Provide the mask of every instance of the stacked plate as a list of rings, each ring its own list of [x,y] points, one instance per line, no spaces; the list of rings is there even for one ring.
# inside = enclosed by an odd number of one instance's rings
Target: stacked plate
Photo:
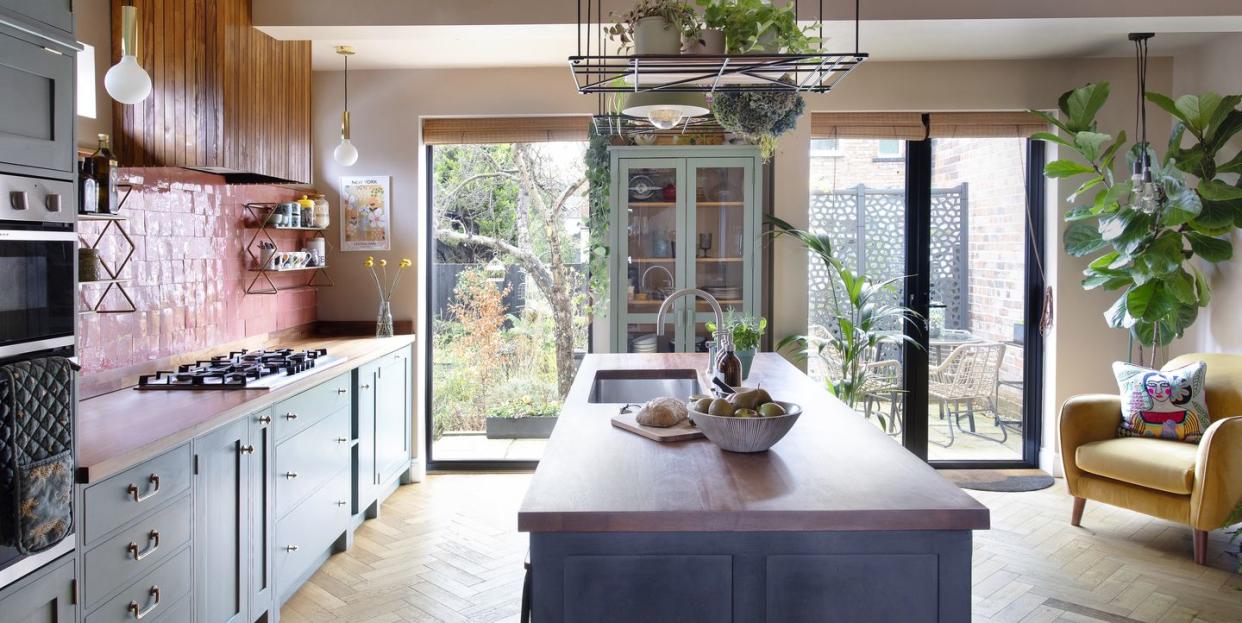
[[[654,334],[648,334],[633,339],[632,344],[632,351],[635,353],[653,353],[658,352],[658,337]]]
[[[736,300],[742,298],[742,289],[739,287],[725,286],[715,286],[704,288],[708,293],[720,300]]]

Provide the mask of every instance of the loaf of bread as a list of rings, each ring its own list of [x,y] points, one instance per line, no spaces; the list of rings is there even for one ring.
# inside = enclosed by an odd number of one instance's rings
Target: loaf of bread
[[[673,426],[687,419],[687,407],[682,401],[669,397],[659,397],[648,402],[636,413],[636,420],[640,425],[664,428]]]

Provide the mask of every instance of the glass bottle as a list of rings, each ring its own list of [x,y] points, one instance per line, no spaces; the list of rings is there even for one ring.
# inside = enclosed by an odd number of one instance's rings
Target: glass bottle
[[[92,161],[89,157],[82,159],[79,165],[79,174],[78,213],[83,214],[94,214],[98,210],[99,204],[98,184],[93,175]]]
[[[740,359],[735,355],[732,337],[724,332],[720,332],[717,339],[720,351],[715,363],[715,374],[723,382],[731,387],[738,387],[742,385],[742,365]]]
[[[119,210],[118,182],[119,178],[118,163],[110,149],[110,136],[106,134],[98,134],[98,149],[90,157],[90,168],[98,190],[98,198],[97,207],[94,211],[103,214],[117,214]]]

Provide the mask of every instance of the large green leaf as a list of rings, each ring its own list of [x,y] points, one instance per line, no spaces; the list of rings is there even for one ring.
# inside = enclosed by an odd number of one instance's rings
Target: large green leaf
[[[1225,163],[1218,166],[1216,171],[1219,173],[1237,173],[1242,174],[1242,151],[1239,151],[1232,159]]]
[[[1096,172],[1092,167],[1075,161],[1062,159],[1053,161],[1046,164],[1044,170],[1046,176],[1052,178],[1061,178]]]
[[[1206,277],[1198,267],[1191,264],[1190,266],[1193,276],[1198,300],[1201,307],[1205,307],[1210,303],[1212,296],[1211,287]]]
[[[1125,277],[1112,276],[1105,274],[1096,274],[1083,278],[1082,287],[1087,290],[1092,290],[1101,287],[1106,290],[1116,290],[1129,285],[1133,283],[1132,279]]]
[[[1166,291],[1161,281],[1150,281],[1142,285],[1132,288],[1127,292],[1126,299],[1127,310],[1131,316],[1149,321],[1158,320],[1171,311],[1176,303],[1176,299]]]
[[[1094,129],[1095,116],[1109,96],[1110,88],[1108,82],[1099,82],[1086,85],[1068,92],[1061,97],[1058,103],[1061,110],[1066,115],[1066,124],[1074,134],[1083,131],[1089,131]]]
[[[1201,181],[1197,188],[1198,193],[1207,201],[1222,202],[1226,202],[1242,200],[1242,188],[1237,187],[1218,180],[1213,179]]]
[[[1179,270],[1165,277],[1165,287],[1174,297],[1179,303],[1187,305],[1197,305],[1198,301],[1194,280],[1190,275],[1183,270]]]
[[[1238,115],[1237,106],[1242,100],[1242,96],[1236,95],[1219,96],[1216,107],[1212,112],[1205,128],[1205,141],[1210,145],[1222,145],[1227,141],[1238,131],[1237,120]],[[1231,116],[1236,118],[1231,121]]]
[[[1129,326],[1129,321],[1130,317],[1127,307],[1128,294],[1122,294],[1104,314],[1108,326],[1112,328],[1125,328]]]
[[[1066,253],[1075,257],[1080,257],[1088,255],[1106,246],[1107,242],[1102,239],[1097,228],[1089,223],[1077,222],[1069,224],[1065,232],[1064,242]]]
[[[1232,258],[1232,243],[1227,240],[1207,236],[1190,231],[1187,235],[1192,250],[1206,261],[1216,263],[1226,261]]]
[[[1104,178],[1102,176],[1096,175],[1083,182],[1074,192],[1069,195],[1068,201],[1073,202],[1078,200],[1079,196],[1103,182],[1104,182]]]
[[[1027,111],[1042,118],[1051,125],[1072,136],[1074,133],[1066,124],[1063,120],[1052,114],[1045,111],[1035,110]],[[1054,135],[1050,135],[1057,139],[1056,141],[1064,145],[1073,147],[1072,143]],[[1045,137],[1039,137],[1039,140],[1049,140]],[[1032,138],[1036,138],[1036,135],[1032,135]]]
[[[1096,161],[1101,154],[1101,149],[1105,143],[1112,140],[1112,136],[1104,133],[1088,131],[1082,131],[1075,134],[1074,141],[1085,160],[1092,162]]]
[[[1142,257],[1152,275],[1161,275],[1175,271],[1180,267],[1185,258],[1183,252],[1184,244],[1181,234],[1175,231],[1166,231],[1148,246]]]
[[[1163,189],[1167,199],[1166,208],[1161,217],[1161,223],[1167,227],[1176,227],[1189,222],[1198,216],[1202,211],[1202,203],[1197,193],[1186,185],[1180,174],[1176,176],[1166,176],[1161,179]]]
[[[1094,218],[1097,216],[1093,206],[1081,205],[1083,206],[1077,206],[1067,211],[1064,215],[1064,220],[1069,222],[1078,221]]]
[[[1182,114],[1184,119],[1191,130],[1200,136],[1205,136],[1205,130],[1210,126],[1216,112],[1222,101],[1221,95],[1209,92],[1197,95],[1188,94],[1178,98],[1174,103],[1176,107]]]
[[[1049,132],[1037,132],[1028,137],[1033,140],[1040,140],[1058,144],[1078,151],[1078,146],[1071,141]],[[1045,118],[1050,117],[1044,113]]]
[[[1162,94],[1149,91],[1146,95],[1147,100],[1155,104],[1185,124],[1189,125],[1193,125],[1172,99]]]
[[[1088,266],[1088,269],[1100,271],[1112,270],[1112,264],[1121,258],[1120,254],[1116,251],[1111,251],[1092,261]]]
[[[1101,157],[1102,168],[1106,170],[1111,170],[1114,158],[1118,152],[1126,144],[1126,134],[1124,130],[1119,133],[1117,138],[1105,151]]]

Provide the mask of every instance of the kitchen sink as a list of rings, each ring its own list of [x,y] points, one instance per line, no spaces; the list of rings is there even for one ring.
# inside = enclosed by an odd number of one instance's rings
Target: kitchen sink
[[[693,394],[703,393],[699,380],[698,371],[691,369],[657,369],[653,370],[631,369],[597,370],[587,402],[592,403],[643,403],[655,398],[664,396],[673,397],[683,400]]]

